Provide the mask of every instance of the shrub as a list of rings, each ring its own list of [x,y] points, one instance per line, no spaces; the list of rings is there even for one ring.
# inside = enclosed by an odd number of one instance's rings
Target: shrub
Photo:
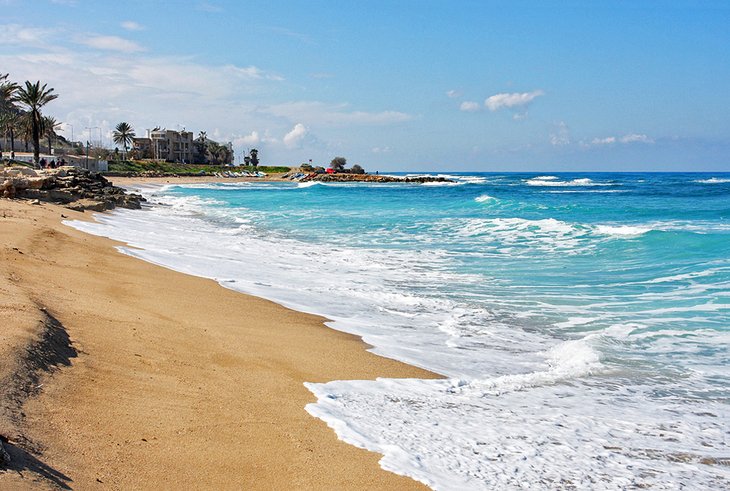
[[[343,172],[345,168],[346,162],[346,158],[342,157],[336,157],[331,161],[330,165],[330,169],[331,168],[336,172]]]

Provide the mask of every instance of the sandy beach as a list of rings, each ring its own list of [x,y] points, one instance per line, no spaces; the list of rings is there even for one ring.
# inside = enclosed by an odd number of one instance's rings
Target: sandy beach
[[[147,177],[143,178],[137,177],[109,177],[114,185],[127,188],[142,184],[162,185],[169,184],[187,184],[204,183],[227,182],[231,183],[242,182],[274,182],[289,181],[281,178],[285,173],[272,173],[263,178],[247,177],[222,178],[213,176],[179,176]]]
[[[0,200],[1,303],[0,374],[0,430],[13,461],[11,469],[0,472],[0,489],[398,489],[425,488],[417,482],[382,470],[378,465],[379,455],[342,443],[323,422],[308,415],[303,406],[316,400],[302,383],[382,377],[435,377],[426,371],[368,353],[361,339],[326,328],[321,317],[296,312],[267,301],[228,290],[211,281],[178,273],[117,253],[114,241],[85,234],[60,223],[65,219],[92,219],[91,214],[71,211],[60,206],[4,200]],[[189,178],[162,178],[158,181],[190,182]],[[114,177],[114,184],[128,186],[132,182]]]

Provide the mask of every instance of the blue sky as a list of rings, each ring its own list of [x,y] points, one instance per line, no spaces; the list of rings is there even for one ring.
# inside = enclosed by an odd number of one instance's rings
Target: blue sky
[[[0,71],[17,81],[42,79],[61,95],[46,111],[65,123],[63,134],[86,140],[85,127],[100,127],[106,140],[115,123],[128,120],[140,135],[153,126],[201,131],[222,141],[232,141],[239,158],[245,148],[257,147],[266,164],[296,164],[311,159],[322,164],[339,155],[370,170],[568,171],[625,170],[663,171],[682,170],[730,171],[730,3],[717,1],[502,1],[365,0],[361,1],[164,1],[0,0]]]

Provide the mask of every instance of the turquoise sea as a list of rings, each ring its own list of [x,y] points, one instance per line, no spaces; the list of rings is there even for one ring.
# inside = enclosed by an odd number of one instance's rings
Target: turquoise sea
[[[329,317],[331,327],[363,336],[376,353],[439,372],[444,380],[333,381],[325,384],[306,384],[319,400],[305,409],[331,425],[342,440],[382,453],[382,466],[440,489],[730,489],[730,173],[635,173],[515,174],[473,173],[448,175],[454,182],[421,184],[226,183],[142,188],[152,205],[141,211],[122,210],[97,218],[97,223],[71,222],[76,228],[129,243],[123,252],[185,272],[216,279],[225,286]]]

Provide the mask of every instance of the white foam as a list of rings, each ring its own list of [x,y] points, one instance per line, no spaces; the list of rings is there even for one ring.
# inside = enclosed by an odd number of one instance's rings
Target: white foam
[[[649,414],[644,406],[650,400],[641,392],[630,393],[617,387],[613,394],[602,393],[593,387],[576,384],[553,383],[522,390],[483,394],[479,397],[452,390],[454,381],[380,380],[374,382],[360,381],[305,385],[318,397],[318,403],[306,406],[307,412],[327,422],[344,441],[382,454],[381,467],[410,476],[436,489],[563,489],[569,482],[570,488],[619,490],[646,487],[660,489],[690,488],[707,490],[724,488],[730,476],[726,466],[701,464],[702,459],[725,458],[725,446],[706,446],[709,441],[722,441],[728,416],[727,408],[719,404],[710,404],[698,409],[715,415],[710,419],[695,415],[670,400]],[[623,401],[618,408],[614,401],[616,396]]]
[[[568,181],[562,181],[554,179],[548,179],[544,178],[536,178],[525,180],[525,183],[530,186],[560,187],[567,186],[610,186],[615,184],[609,183],[603,183],[595,182],[588,178],[578,178]]]
[[[486,202],[495,202],[500,201],[496,198],[485,194],[479,196],[474,199],[477,202],[483,203]]]
[[[307,188],[319,185],[322,185],[323,183],[316,181],[308,181],[306,182],[299,182],[297,185],[298,188]]]
[[[626,225],[597,225],[595,228],[599,234],[626,237],[631,237],[640,236],[652,230],[650,228]]]
[[[712,177],[712,178],[700,180],[695,180],[694,182],[698,183],[709,184],[713,184],[730,183],[730,178],[718,178]]]

